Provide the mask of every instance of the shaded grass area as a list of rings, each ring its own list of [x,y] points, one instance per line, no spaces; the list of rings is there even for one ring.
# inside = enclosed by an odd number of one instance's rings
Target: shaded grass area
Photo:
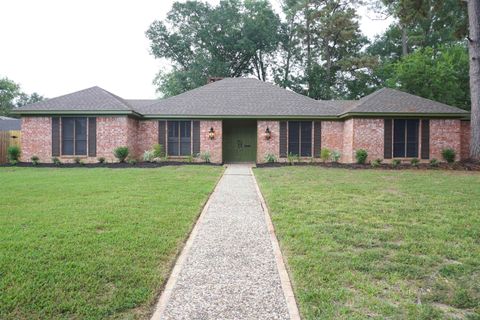
[[[0,168],[0,319],[86,318],[90,319],[117,318],[146,318],[167,276],[176,254],[181,247],[222,170],[218,167],[183,166],[154,169],[74,169]]]
[[[366,318],[419,319],[480,319],[480,173],[420,171],[412,170],[395,172],[371,170],[358,171],[309,167],[256,169],[255,173],[267,202],[282,250],[287,259],[296,296],[303,319],[362,319]]]

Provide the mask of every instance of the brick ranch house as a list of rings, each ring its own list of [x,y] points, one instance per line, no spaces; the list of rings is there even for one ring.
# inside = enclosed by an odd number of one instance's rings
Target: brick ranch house
[[[119,146],[128,146],[132,158],[142,159],[143,152],[158,143],[164,146],[170,160],[208,152],[213,163],[236,162],[265,162],[266,155],[274,155],[278,161],[286,161],[287,154],[297,154],[304,160],[318,159],[321,147],[341,152],[340,162],[351,163],[355,161],[355,150],[364,149],[368,152],[368,159],[405,159],[418,158],[424,161],[434,158],[441,160],[441,151],[445,148],[455,149],[458,160],[467,158],[469,153],[470,126],[468,112],[454,107],[391,89],[381,89],[359,100],[351,101],[319,101],[255,79],[239,78],[226,78],[170,98],[158,100],[126,100],[98,87],[94,87],[19,108],[17,112],[22,119],[22,161],[28,161],[34,155],[38,156],[41,162],[51,162],[54,156],[66,162],[72,161],[75,156],[87,162],[96,162],[99,156],[114,162],[113,149]]]

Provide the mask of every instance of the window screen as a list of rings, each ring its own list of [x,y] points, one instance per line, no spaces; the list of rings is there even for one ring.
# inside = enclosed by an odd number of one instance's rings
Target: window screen
[[[418,157],[419,139],[419,120],[415,119],[407,120],[400,119],[396,119],[394,122],[394,127],[393,131],[394,135],[393,140],[393,157]]]
[[[63,117],[62,120],[62,155],[87,155],[87,118],[77,118]]]
[[[173,156],[185,156],[191,154],[191,121],[168,121],[168,155]]]
[[[299,155],[303,157],[310,157],[312,154],[312,121],[288,121],[288,152],[292,154]]]

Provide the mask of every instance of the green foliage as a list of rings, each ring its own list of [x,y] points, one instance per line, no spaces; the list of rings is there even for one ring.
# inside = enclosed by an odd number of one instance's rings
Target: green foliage
[[[162,144],[155,144],[153,147],[153,158],[160,158],[165,156],[165,153],[164,148]]]
[[[57,157],[52,157],[52,163],[57,166],[60,166],[62,164],[61,160]]]
[[[35,155],[33,155],[30,159],[33,165],[35,166],[39,164],[39,157]]]
[[[374,168],[377,168],[381,166],[383,160],[381,159],[376,159],[371,162],[371,166]]]
[[[287,156],[287,161],[290,165],[294,166],[293,165],[300,160],[300,158],[298,154],[289,153]]]
[[[193,163],[196,156],[192,154],[191,154],[187,156],[186,161],[189,163]]]
[[[275,155],[270,153],[265,155],[265,161],[268,163],[273,163],[277,161],[277,159]]]
[[[146,150],[143,155],[143,161],[148,162],[154,162],[152,161],[156,158],[155,155],[155,151],[153,150]]]
[[[420,161],[418,158],[412,158],[411,161],[410,160],[412,166],[417,167],[419,165]]]
[[[119,160],[120,163],[126,162],[125,161],[129,154],[129,150],[128,147],[124,146],[120,146],[120,147],[115,148],[113,154],[114,152],[114,156]]]
[[[97,161],[101,164],[104,164],[106,161],[107,160],[103,157],[99,157],[98,159],[97,157]]]
[[[450,148],[446,148],[441,151],[442,157],[446,162],[451,163],[455,162],[456,154],[455,150]]]
[[[336,163],[340,160],[341,154],[339,151],[333,150],[332,149],[331,156],[331,161],[335,163]]]
[[[81,163],[81,159],[78,157],[76,157],[73,159],[74,163],[79,164]]]
[[[324,163],[328,161],[330,159],[331,155],[331,151],[327,148],[322,148],[320,152],[320,157]]]
[[[21,150],[19,146],[13,145],[15,146],[9,146],[7,150],[7,156],[9,160],[10,161],[14,161],[18,162],[20,158],[21,152]]]
[[[429,163],[430,167],[431,167],[435,168],[439,166],[439,162],[436,158],[432,158]]]
[[[21,91],[20,85],[11,80],[7,78],[0,78],[0,116],[9,116],[13,108],[22,106],[28,104],[43,100],[44,98],[36,93],[29,95]]]
[[[135,165],[137,164],[137,160],[135,159],[129,159],[128,162],[129,164],[134,166]]]
[[[365,164],[368,156],[368,152],[367,151],[363,149],[360,149],[355,152],[355,156],[357,164]]]
[[[391,165],[392,163],[392,167],[395,168],[399,167],[401,163],[401,160],[399,159],[393,159]]]
[[[200,158],[206,163],[210,163],[211,157],[211,155],[209,151],[205,151],[201,153],[200,154]]]

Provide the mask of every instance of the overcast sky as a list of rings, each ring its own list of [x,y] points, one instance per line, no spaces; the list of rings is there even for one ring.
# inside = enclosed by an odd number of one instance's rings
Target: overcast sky
[[[175,0],[2,0],[0,6],[0,77],[7,77],[20,84],[23,90],[28,93],[35,91],[47,97],[53,97],[97,85],[124,98],[153,98],[157,96],[152,80],[160,68],[165,67],[165,63],[155,59],[149,53],[149,43],[144,34],[152,21],[164,18]],[[362,31],[370,38],[386,29],[389,22],[369,19],[373,14],[360,9]],[[274,7],[278,7],[276,0],[271,0]],[[218,0],[208,0],[215,5]]]

